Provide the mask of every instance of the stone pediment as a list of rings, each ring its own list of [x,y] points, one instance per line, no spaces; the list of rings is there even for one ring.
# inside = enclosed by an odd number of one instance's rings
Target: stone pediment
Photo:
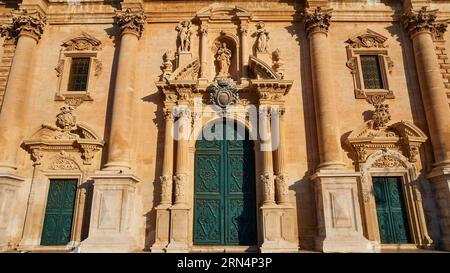
[[[369,29],[367,29],[365,33],[360,34],[354,37],[347,40],[346,43],[348,43],[351,47],[356,48],[384,48],[388,46],[384,45],[384,43],[385,43],[387,39],[388,38],[376,32]]]
[[[101,49],[101,41],[90,35],[84,32],[82,32],[82,33],[69,39],[65,40],[61,45],[67,49],[64,50],[69,51],[96,51]]]
[[[420,145],[427,140],[427,136],[416,126],[408,121],[401,121],[375,130],[372,125],[372,120],[368,121],[362,126],[351,132],[347,139],[347,144],[356,152],[359,162],[365,162],[367,156],[377,150],[389,148],[390,149],[402,151],[411,162],[415,162],[418,154]]]
[[[275,72],[271,66],[260,59],[254,56],[250,56],[249,61],[249,68],[251,73],[256,79],[277,80],[281,80],[281,76],[277,73]]]
[[[90,165],[95,153],[101,149],[104,145],[104,141],[91,129],[87,126],[76,121],[76,117],[72,112],[74,108],[67,105],[61,108],[61,112],[57,115],[56,126],[47,124],[42,124],[40,128],[28,139],[22,143],[22,147],[31,154],[35,165],[40,165],[40,160],[44,157],[44,153],[65,152],[65,151],[70,152],[80,153],[83,160],[83,164]]]

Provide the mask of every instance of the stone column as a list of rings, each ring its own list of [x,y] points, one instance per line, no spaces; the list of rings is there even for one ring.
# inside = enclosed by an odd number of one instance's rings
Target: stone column
[[[186,199],[187,195],[188,165],[188,153],[189,131],[191,124],[191,117],[189,109],[184,105],[179,111],[179,118],[177,121],[176,131],[177,144],[176,163],[174,181],[175,200],[171,210],[170,242],[166,249],[167,252],[188,252],[189,212],[189,207]]]
[[[46,22],[46,17],[37,11],[33,12],[23,11],[13,13],[12,25],[4,32],[11,39],[17,38],[17,43],[15,53],[12,62],[1,113],[0,114],[0,251],[8,249],[8,245],[14,230],[12,217],[17,204],[15,202],[17,193],[24,178],[16,175],[17,154],[20,149],[20,145],[24,138],[24,134],[27,130],[23,127],[27,122],[29,109],[32,105],[30,88],[28,88],[29,78],[32,71],[32,66],[37,44],[42,35]]]
[[[200,38],[201,42],[200,49],[201,55],[200,53],[201,65],[201,73],[200,78],[205,79],[207,79],[208,74],[207,71],[208,67],[207,58],[208,48],[207,41],[208,29],[208,25],[205,25],[205,21],[204,23],[203,21],[200,27]]]
[[[327,37],[331,18],[331,10],[322,10],[320,6],[311,12],[305,13],[305,27],[310,43],[310,50],[311,66],[315,105],[320,163],[319,168],[328,169],[343,169],[342,157],[339,130],[338,125],[338,113],[333,92],[336,88],[333,75],[335,74],[330,63],[331,57],[330,53],[330,48]]]
[[[26,124],[27,111],[31,106],[30,99],[31,101],[30,90],[28,87],[30,73],[32,72],[32,62],[38,42],[43,32],[46,22],[46,17],[37,12],[28,12],[24,10],[21,12],[13,13],[13,22],[7,34],[12,38],[17,38],[17,44],[14,56],[12,62],[1,113],[0,118],[0,173],[12,173],[17,169],[16,165],[17,153],[20,148],[20,144],[24,137],[22,125]]]
[[[360,175],[352,170],[346,170],[342,158],[338,120],[338,113],[333,92],[336,88],[333,77],[334,73],[330,63],[331,57],[327,38],[331,17],[331,10],[323,10],[320,6],[314,9],[305,11],[305,27],[310,43],[310,51],[315,107],[318,137],[320,163],[317,171],[311,178],[314,184],[316,199],[316,206],[318,218],[318,233],[315,244],[317,250],[325,252],[372,252],[373,248],[370,242],[364,237],[362,227],[362,218],[359,206],[359,197],[357,179]]]
[[[260,106],[259,111],[259,121],[261,137],[260,140],[260,150],[262,161],[262,173],[260,174],[260,178],[262,183],[264,196],[263,205],[271,205],[275,204],[275,193],[273,175],[273,165],[271,137],[270,116],[270,108],[267,106]]]
[[[246,22],[241,22],[240,30],[241,46],[241,64],[242,78],[248,78],[248,62],[249,58],[248,47],[248,23]]]
[[[131,147],[133,140],[130,136],[133,130],[133,106],[135,95],[133,84],[137,55],[139,40],[142,34],[146,18],[142,10],[133,11],[128,9],[123,12],[119,11],[116,17],[121,34],[120,50],[118,58],[118,64],[114,97],[108,155],[108,159],[105,170],[119,170],[126,171],[130,169],[130,159]]]
[[[131,174],[130,161],[131,144],[133,140],[130,136],[133,129],[133,120],[134,98],[133,82],[138,48],[138,42],[143,30],[146,18],[142,9],[135,10],[127,9],[123,11],[118,11],[116,17],[118,26],[120,27],[121,43],[118,61],[118,66],[112,116],[111,132],[109,142],[108,161],[104,169],[91,177],[94,181],[94,190],[89,233],[89,237],[81,243],[80,251],[85,252],[127,252],[135,250],[136,244],[133,228],[134,206],[135,198],[134,194],[139,178]]]
[[[275,187],[275,193],[277,204],[281,205],[285,205],[289,204],[289,199],[287,186],[288,178],[288,174],[286,169],[285,148],[284,125],[283,125],[285,109],[280,107],[275,109],[277,111],[272,111],[273,119],[272,117],[272,122],[277,121],[276,123],[278,128],[278,139],[277,144],[274,148],[274,159]]]
[[[442,238],[442,247],[446,250],[450,250],[450,231],[448,227],[450,223],[450,113],[445,88],[435,50],[435,46],[433,39],[435,35],[443,35],[447,27],[447,23],[436,23],[436,16],[437,10],[429,10],[424,6],[417,12],[410,10],[403,15],[403,23],[411,38],[413,47],[422,98],[434,153],[435,160],[434,169],[428,176],[434,185],[435,189],[438,189],[437,202],[441,212]]]
[[[162,174],[160,178],[161,186],[161,198],[160,203],[156,208],[156,227],[155,242],[151,248],[151,252],[164,252],[165,247],[169,244],[170,220],[170,206],[172,205],[173,171],[173,156],[174,148],[173,131],[174,117],[171,109],[165,109],[164,113],[165,123],[164,152],[163,159]]]

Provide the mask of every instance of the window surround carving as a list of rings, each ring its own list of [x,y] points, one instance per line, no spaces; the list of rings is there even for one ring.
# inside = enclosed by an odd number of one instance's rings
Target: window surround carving
[[[393,70],[394,63],[389,56],[388,51],[388,47],[385,43],[387,38],[369,29],[364,33],[356,36],[345,41],[348,45],[346,46],[347,54],[347,66],[351,71],[353,77],[355,98],[360,99],[365,99],[371,95],[383,95],[387,98],[394,98],[394,94],[390,87],[389,83],[391,82],[390,76]],[[383,87],[382,89],[365,89],[360,55],[374,55],[378,56]]]
[[[97,79],[102,70],[102,63],[99,58],[101,49],[101,42],[92,36],[84,32],[63,42],[57,66],[55,68],[58,79],[58,84],[57,91],[55,95],[55,100],[59,101],[63,101],[74,98],[79,98],[83,101],[88,101],[93,100],[92,95],[93,94]],[[90,58],[87,87],[85,91],[69,91],[68,86],[72,60],[74,58]]]

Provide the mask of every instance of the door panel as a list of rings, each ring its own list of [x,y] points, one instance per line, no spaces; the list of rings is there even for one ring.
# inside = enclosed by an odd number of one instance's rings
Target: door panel
[[[403,195],[401,180],[399,177],[373,177],[373,183],[377,212],[380,234],[381,242],[387,244],[393,244],[410,243],[409,227],[408,225],[404,200]]]
[[[77,180],[51,180],[49,190],[46,210],[42,235],[41,240],[41,245],[66,245],[70,240],[72,225],[73,213],[77,184]]]
[[[256,244],[256,205],[254,171],[254,160],[253,143],[244,137],[236,138],[238,133],[235,128],[224,126],[228,131],[222,130],[222,140],[211,140],[201,139],[196,142],[194,201],[194,244],[203,245],[251,245]],[[212,126],[211,132],[222,129],[221,123]],[[235,136],[235,140],[227,140],[226,135]]]

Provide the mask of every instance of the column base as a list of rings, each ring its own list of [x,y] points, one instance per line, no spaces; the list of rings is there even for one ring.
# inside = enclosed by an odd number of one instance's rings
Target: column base
[[[189,213],[190,207],[186,204],[175,204],[170,208],[171,212],[170,219],[171,223],[170,228],[170,243],[167,245],[166,250],[167,253],[188,253],[190,248],[188,240],[189,226]]]
[[[134,212],[134,195],[136,184],[140,180],[132,174],[115,173],[100,171],[90,177],[94,180],[94,194],[93,196],[91,217],[89,233],[89,237],[80,244],[79,251],[82,252],[130,252],[136,249],[136,243],[131,230],[131,225]]]
[[[293,222],[295,222],[294,207],[290,205],[285,205],[267,204],[260,207],[263,223],[263,242],[260,248],[260,253],[270,253],[293,252],[298,252],[299,249],[295,233]]]
[[[357,178],[361,174],[346,170],[319,170],[310,178],[314,182],[317,207],[318,223],[319,233],[315,240],[315,244],[316,250],[326,252],[374,252],[374,248],[371,242],[364,237],[363,233],[361,211],[359,205],[359,196],[357,182]]]
[[[436,202],[440,212],[440,224],[442,232],[440,241],[439,248],[443,250],[450,251],[450,186],[450,167],[437,167],[426,177],[430,180],[435,193]]]
[[[166,252],[166,248],[169,242],[170,226],[170,209],[171,205],[160,205],[155,208],[156,212],[156,223],[155,242],[150,249],[152,253],[161,253]]]
[[[2,208],[0,211],[0,251],[4,251],[11,250],[14,244],[12,242],[14,234],[13,234],[15,227],[13,217],[17,204],[16,196],[22,182],[24,182],[25,178],[9,173],[0,173],[0,208]]]

